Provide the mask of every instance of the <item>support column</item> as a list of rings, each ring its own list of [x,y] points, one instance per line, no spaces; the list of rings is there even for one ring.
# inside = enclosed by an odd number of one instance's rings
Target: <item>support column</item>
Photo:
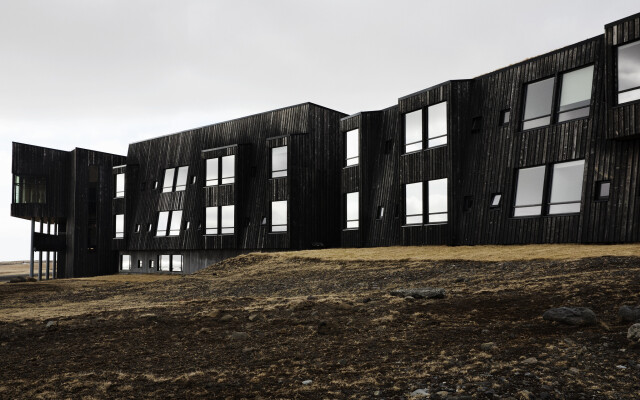
[[[50,251],[47,251],[46,254],[46,280],[49,280],[50,278]],[[50,229],[51,227],[50,221],[48,219],[47,224],[47,235],[50,235],[51,231]]]
[[[42,269],[43,265],[42,260],[42,251],[39,251],[39,264],[38,281],[41,281],[42,279]],[[40,233],[42,233],[43,229],[43,222],[41,217],[40,224]]]
[[[31,234],[30,255],[30,271],[29,275],[32,279],[33,278],[34,274],[34,242],[35,222],[35,218],[31,217]]]
[[[58,253],[56,250],[53,254],[53,279],[57,279],[57,257]],[[54,234],[57,238],[58,232],[58,225],[57,220],[54,224]]]

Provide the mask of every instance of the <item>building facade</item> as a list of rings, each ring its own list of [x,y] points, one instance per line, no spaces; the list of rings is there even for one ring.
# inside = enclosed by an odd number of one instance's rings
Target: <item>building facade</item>
[[[131,144],[126,157],[77,149],[69,153],[14,143],[12,216],[58,224],[57,236],[34,232],[34,251],[56,251],[59,276],[85,276],[119,271],[190,273],[222,259],[247,252],[328,247],[356,247],[439,244],[454,245],[538,243],[624,243],[640,241],[640,13],[605,26],[604,34],[472,79],[451,81],[400,98],[396,104],[383,110],[349,115],[308,103]]]

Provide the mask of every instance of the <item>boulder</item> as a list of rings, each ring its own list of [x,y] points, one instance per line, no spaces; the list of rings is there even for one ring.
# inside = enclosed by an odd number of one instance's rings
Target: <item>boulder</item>
[[[637,323],[633,325],[628,329],[627,338],[632,341],[640,343],[640,323]]]
[[[633,322],[640,321],[640,306],[636,307],[632,307],[628,306],[624,305],[626,306],[622,306],[619,310],[619,316],[623,322]]]
[[[543,319],[549,321],[553,321],[569,325],[576,326],[592,325],[596,323],[597,319],[595,314],[591,309],[584,307],[561,307],[559,308],[554,308],[546,311],[543,315]]]
[[[413,289],[396,289],[391,291],[390,293],[392,296],[403,297],[401,298],[411,297],[415,299],[445,298],[445,289],[439,288],[415,288]]]

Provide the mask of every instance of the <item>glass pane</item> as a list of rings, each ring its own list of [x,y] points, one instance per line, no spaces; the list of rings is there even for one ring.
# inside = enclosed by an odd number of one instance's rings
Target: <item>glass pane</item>
[[[287,146],[272,148],[272,178],[287,176]]]
[[[599,193],[599,197],[602,198],[608,198],[610,194],[610,182],[603,182],[600,184]]]
[[[222,184],[227,184],[234,183],[235,171],[235,155],[228,156],[222,157]]]
[[[550,203],[576,202],[580,202],[582,194],[582,189],[584,166],[584,160],[578,160],[569,162],[554,164],[553,169],[552,186]]]
[[[206,207],[205,224],[205,234],[218,234],[218,207]]]
[[[494,206],[500,206],[501,194],[496,194],[495,196],[494,194],[491,205]]]
[[[632,90],[627,92],[621,93],[618,94],[618,103],[622,103],[634,101],[640,99],[640,89],[635,89],[637,90]]]
[[[159,212],[158,216],[158,220],[156,232],[156,236],[166,236],[166,232],[169,214],[168,210],[163,212]]]
[[[562,86],[559,111],[563,111],[586,106],[590,104],[594,67],[592,66],[591,66],[564,74],[562,78]]]
[[[162,271],[170,271],[170,259],[171,259],[170,255],[161,255],[159,258],[159,269]]]
[[[357,228],[359,217],[359,192],[346,193],[346,210],[347,228],[354,227],[352,228]]]
[[[503,126],[504,125],[508,124],[510,121],[510,110],[507,110],[503,111],[502,120],[501,122]]]
[[[515,206],[526,206],[541,205],[542,201],[545,172],[545,166],[539,166],[541,167],[525,168],[519,170],[519,171]]]
[[[540,206],[534,206],[530,207],[526,207],[516,208],[514,212],[514,216],[516,217],[527,216],[536,216],[541,214],[541,211],[542,207]]]
[[[418,215],[414,216],[407,216],[406,219],[406,223],[407,225],[414,224],[422,224],[423,220],[423,216],[421,215]]]
[[[446,213],[439,213],[437,214],[430,214],[429,217],[429,223],[440,223],[447,222],[448,220],[448,214]]]
[[[287,201],[275,201],[271,203],[271,219],[272,231],[286,231],[287,223]]]
[[[418,110],[413,112],[405,114],[405,144],[408,144],[422,141],[422,110]],[[420,147],[414,150],[409,150],[407,147],[407,152],[412,151],[419,150],[423,147],[420,144]]]
[[[181,255],[173,255],[172,258],[172,271],[182,271],[183,267],[183,256]]]
[[[355,129],[347,132],[346,135],[346,160],[347,158],[346,166],[358,164],[359,150],[359,130]]]
[[[640,41],[637,41],[618,47],[618,92],[638,87],[640,87]]]
[[[183,191],[187,188],[186,187],[188,176],[188,171],[189,167],[188,166],[185,166],[178,168],[178,174],[176,184],[176,191]]]
[[[447,136],[442,136],[442,137],[434,139],[429,139],[428,143],[428,147],[431,148],[439,146],[446,145],[447,141]]]
[[[550,116],[540,118],[524,122],[523,125],[523,130],[531,129],[543,126],[549,125],[550,123]]]
[[[405,146],[405,153],[408,153],[421,150],[422,148],[422,141],[420,141],[420,142]]]
[[[438,213],[446,213],[448,209],[447,202],[447,178],[442,179],[428,181],[428,198],[429,214]],[[431,216],[430,221],[431,223]]]
[[[165,169],[165,174],[163,186],[163,192],[171,192],[173,187],[173,183],[175,171],[175,168]]]
[[[551,114],[553,90],[555,78],[550,78],[545,80],[527,85],[526,94],[524,120],[527,120]]]
[[[116,197],[123,197],[125,193],[125,175],[123,174],[117,174],[116,177]]]
[[[560,214],[579,213],[581,205],[578,201],[578,203],[556,204],[550,205],[549,210],[549,214]]]
[[[443,102],[438,104],[428,107],[428,138],[432,138],[441,136],[447,134],[447,102]],[[446,137],[445,142],[446,144]]]
[[[178,210],[172,212],[171,222],[169,231],[169,235],[179,235],[181,226],[182,216],[183,211],[182,210]]]
[[[221,234],[234,234],[234,214],[235,206],[233,205],[221,206]]]
[[[219,158],[214,158],[212,159],[206,159],[206,186],[213,186],[218,185],[218,168]]]
[[[422,182],[413,183],[405,185],[406,212],[407,220],[407,224],[411,223],[410,220],[416,220],[415,216],[419,216],[420,222],[418,223],[422,223],[423,206],[422,195]],[[410,216],[414,216],[413,218]]]
[[[123,255],[122,258],[121,269],[124,270],[130,270],[131,264],[131,260],[130,255]]]
[[[384,215],[384,207],[380,206],[379,205],[377,215],[377,219],[382,219]]]
[[[115,237],[118,238],[122,238],[124,235],[124,214],[120,214],[115,216]]]
[[[588,117],[589,113],[590,107],[583,107],[585,108],[581,108],[561,113],[558,116],[558,122],[562,122],[580,118]]]

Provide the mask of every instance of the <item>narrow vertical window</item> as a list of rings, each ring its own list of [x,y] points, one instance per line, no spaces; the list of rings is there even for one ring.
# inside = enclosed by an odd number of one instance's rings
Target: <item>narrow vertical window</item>
[[[494,193],[492,196],[490,206],[492,208],[497,208],[500,206],[501,202],[502,194],[500,193]]]
[[[155,261],[153,260],[149,260],[148,266],[150,270],[154,270],[155,268]]]
[[[617,54],[618,54],[617,71],[618,95],[618,103],[620,104],[637,100],[640,100],[640,41],[636,41],[631,43],[618,47]]]
[[[273,148],[271,149],[272,161],[272,178],[285,177],[287,176],[287,146],[283,146],[279,147]]]
[[[129,271],[131,268],[131,256],[129,255],[122,255],[121,258],[121,270],[125,271]]]
[[[346,151],[346,159],[345,166],[359,165],[359,129],[349,130],[345,135]]]
[[[171,211],[171,220],[169,229],[168,236],[176,236],[180,234],[180,230],[182,218],[182,214],[184,212],[181,210]]]
[[[159,261],[158,265],[160,271],[164,271],[169,272],[170,270],[170,265],[171,259],[170,255],[160,255],[159,257]]]
[[[115,184],[116,190],[115,197],[118,198],[124,197],[125,193],[125,175],[124,173],[120,173],[115,175]]]
[[[546,166],[540,166],[538,167],[519,169],[518,176],[514,214],[515,218],[516,217],[541,215],[542,209],[542,201]]]
[[[137,263],[137,268],[140,269],[142,268],[143,264],[142,260],[138,260]]]
[[[169,211],[163,211],[158,213],[158,219],[156,227],[156,236],[166,236],[166,232],[168,223],[169,215]]]
[[[378,206],[377,210],[376,217],[377,220],[381,220],[384,216],[384,214],[385,208],[382,206]]]
[[[176,182],[175,191],[184,191],[186,188],[188,176],[188,172],[189,168],[188,166],[182,166],[184,167],[179,167],[178,170]]]
[[[416,183],[408,184],[405,185],[405,194],[406,208],[405,206],[406,217],[405,221],[407,225],[418,224],[423,224],[423,185],[421,181]]]
[[[610,190],[611,182],[609,181],[601,181],[597,183],[596,196],[596,200],[601,201],[606,201],[609,199],[610,195]]]
[[[183,256],[181,255],[172,255],[171,264],[171,270],[175,272],[182,272],[183,270]]]
[[[422,109],[417,111],[411,112],[404,115],[405,129],[405,153],[408,153],[421,150],[423,147],[422,143],[423,139]]]
[[[163,185],[163,193],[170,192],[172,192],[175,173],[175,168],[169,168],[165,170],[165,173]]]
[[[235,179],[235,155],[228,156],[222,157],[222,172],[221,183],[222,185],[234,183]]]
[[[448,197],[447,193],[448,187],[448,178],[443,178],[445,179],[432,180],[428,182],[428,199],[429,223],[443,223],[448,221]]]
[[[578,118],[588,117],[590,110],[591,96],[594,66],[590,66],[578,70],[566,73],[562,77],[562,84],[560,100],[558,112],[558,122],[562,122]]]
[[[218,169],[219,165],[219,158],[206,159],[206,186],[217,186],[219,183],[219,173]]]
[[[581,206],[584,166],[584,160],[567,162],[554,164],[553,171],[551,193],[549,209],[549,214],[558,214],[579,213]]]
[[[429,148],[447,145],[447,102],[445,101],[428,107],[428,146]]]
[[[214,235],[218,234],[218,207],[207,207],[205,210],[205,235]]]
[[[510,118],[511,110],[509,109],[505,109],[500,112],[500,118],[499,125],[501,126],[505,126],[509,124],[510,122]]]
[[[221,216],[220,233],[224,235],[225,234],[234,234],[235,216],[235,206],[233,205],[221,206]]]
[[[283,201],[273,201],[271,204],[271,232],[287,232],[287,211],[288,213],[287,200]]]
[[[526,86],[525,109],[523,123],[523,130],[531,129],[551,124],[551,114],[554,83],[556,78],[549,78],[538,82],[531,83]]]
[[[359,228],[359,192],[346,193],[346,229],[355,229]]]
[[[123,238],[124,236],[124,214],[117,214],[119,215],[115,215],[115,233],[114,237],[117,238]]]

